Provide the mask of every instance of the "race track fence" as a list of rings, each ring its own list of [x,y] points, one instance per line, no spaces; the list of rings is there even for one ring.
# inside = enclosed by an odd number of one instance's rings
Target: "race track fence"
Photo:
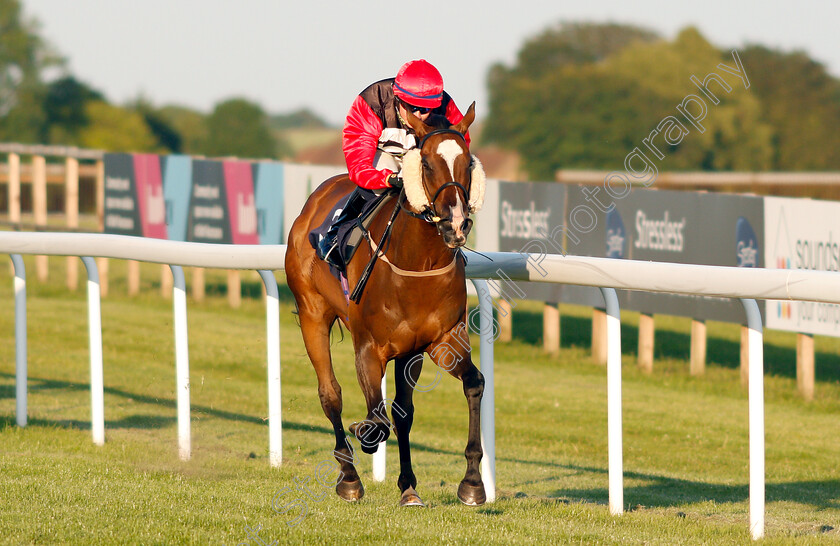
[[[467,271],[479,294],[480,318],[480,364],[486,383],[482,408],[482,444],[486,453],[482,460],[482,473],[489,501],[495,500],[495,453],[492,297],[487,279],[492,279],[497,289],[500,282],[523,281],[586,285],[600,288],[606,303],[608,344],[607,352],[609,509],[614,516],[624,513],[623,481],[620,317],[615,289],[638,290],[740,299],[744,307],[749,331],[749,357],[750,533],[755,540],[764,536],[765,493],[763,347],[761,318],[755,299],[777,299],[840,303],[840,274],[830,272],[722,267],[555,255],[492,252],[480,254],[469,251]],[[104,409],[100,299],[95,257],[136,260],[170,265],[173,272],[174,314],[179,457],[190,458],[189,381],[184,266],[227,269],[257,269],[266,286],[266,307],[269,417],[269,462],[274,467],[282,463],[279,303],[277,285],[272,272],[284,269],[285,245],[214,245],[101,234],[3,232],[0,236],[0,252],[10,253],[14,267],[16,360],[16,423],[25,427],[27,420],[26,384],[27,380],[25,272],[21,255],[81,256],[88,273],[88,294],[93,441],[97,444],[104,444]],[[382,445],[374,458],[374,479],[384,479],[384,450]]]

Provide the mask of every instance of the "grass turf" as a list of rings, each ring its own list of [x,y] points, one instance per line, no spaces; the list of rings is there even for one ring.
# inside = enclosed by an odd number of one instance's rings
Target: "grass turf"
[[[583,543],[724,544],[749,542],[747,400],[738,376],[738,326],[709,324],[709,366],[701,379],[688,376],[688,320],[658,316],[654,374],[644,374],[635,367],[636,315],[623,314],[623,394],[625,515],[610,517],[607,507],[606,372],[588,358],[590,311],[575,307],[563,307],[561,355],[549,357],[540,350],[541,305],[523,302],[515,310],[514,342],[496,345],[497,502],[477,508],[461,506],[454,494],[465,469],[466,405],[459,381],[446,377],[434,390],[415,394],[416,413],[412,439],[414,467],[427,509],[398,509],[396,443],[388,441],[388,477],[381,485],[370,478],[370,456],[358,453],[367,496],[358,504],[347,504],[317,482],[319,463],[332,460],[333,435],[317,399],[316,382],[293,317],[290,293],[281,287],[283,467],[269,469],[267,450],[264,311],[255,274],[244,274],[242,308],[231,310],[224,299],[224,273],[207,273],[208,299],[189,305],[193,458],[185,463],[177,460],[172,303],[157,295],[158,266],[144,266],[143,293],[133,299],[125,296],[118,262],[112,266],[111,294],[102,302],[105,375],[106,446],[91,443],[86,298],[83,291],[71,293],[61,285],[64,260],[52,259],[52,277],[46,285],[29,280],[29,427],[15,427],[12,281],[7,267],[0,272],[0,380],[0,543],[236,544],[249,540],[249,528],[266,543],[387,543],[411,541],[443,543]],[[817,338],[817,399],[807,404],[796,396],[794,336],[770,331],[766,340],[767,543],[826,543],[840,540],[840,477],[836,462],[840,447],[836,432],[840,397],[840,345],[833,339]],[[344,389],[345,425],[364,416],[364,402],[355,380],[350,339],[335,332],[333,345],[337,376]],[[273,510],[272,499],[285,490],[279,505],[295,505],[285,514]],[[428,361],[420,383],[431,383],[435,374]]]

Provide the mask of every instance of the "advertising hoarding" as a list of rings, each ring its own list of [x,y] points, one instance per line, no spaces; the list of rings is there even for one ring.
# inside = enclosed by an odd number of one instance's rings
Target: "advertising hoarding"
[[[840,271],[840,203],[805,199],[766,197],[764,201],[765,209],[765,238],[768,244],[763,263],[766,268],[785,269],[802,269],[824,271]],[[840,336],[840,305],[827,303],[767,300],[765,304],[766,326],[772,329],[831,336]],[[840,286],[831,289],[840,290]]]

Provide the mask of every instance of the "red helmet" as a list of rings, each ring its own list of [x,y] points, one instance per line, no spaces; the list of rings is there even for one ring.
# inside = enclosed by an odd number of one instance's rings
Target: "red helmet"
[[[443,94],[443,80],[439,71],[430,63],[423,59],[406,62],[399,70],[393,86],[395,96],[412,106],[435,108],[441,105]]]

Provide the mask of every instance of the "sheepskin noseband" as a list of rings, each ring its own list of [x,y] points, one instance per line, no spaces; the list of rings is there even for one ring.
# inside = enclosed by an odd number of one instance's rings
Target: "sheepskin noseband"
[[[407,201],[415,210],[422,210],[431,206],[422,183],[422,166],[420,149],[414,149],[407,152],[403,157],[402,174]],[[470,212],[476,212],[480,210],[484,202],[486,182],[486,177],[481,163],[476,156],[472,154],[470,199],[469,204]]]

